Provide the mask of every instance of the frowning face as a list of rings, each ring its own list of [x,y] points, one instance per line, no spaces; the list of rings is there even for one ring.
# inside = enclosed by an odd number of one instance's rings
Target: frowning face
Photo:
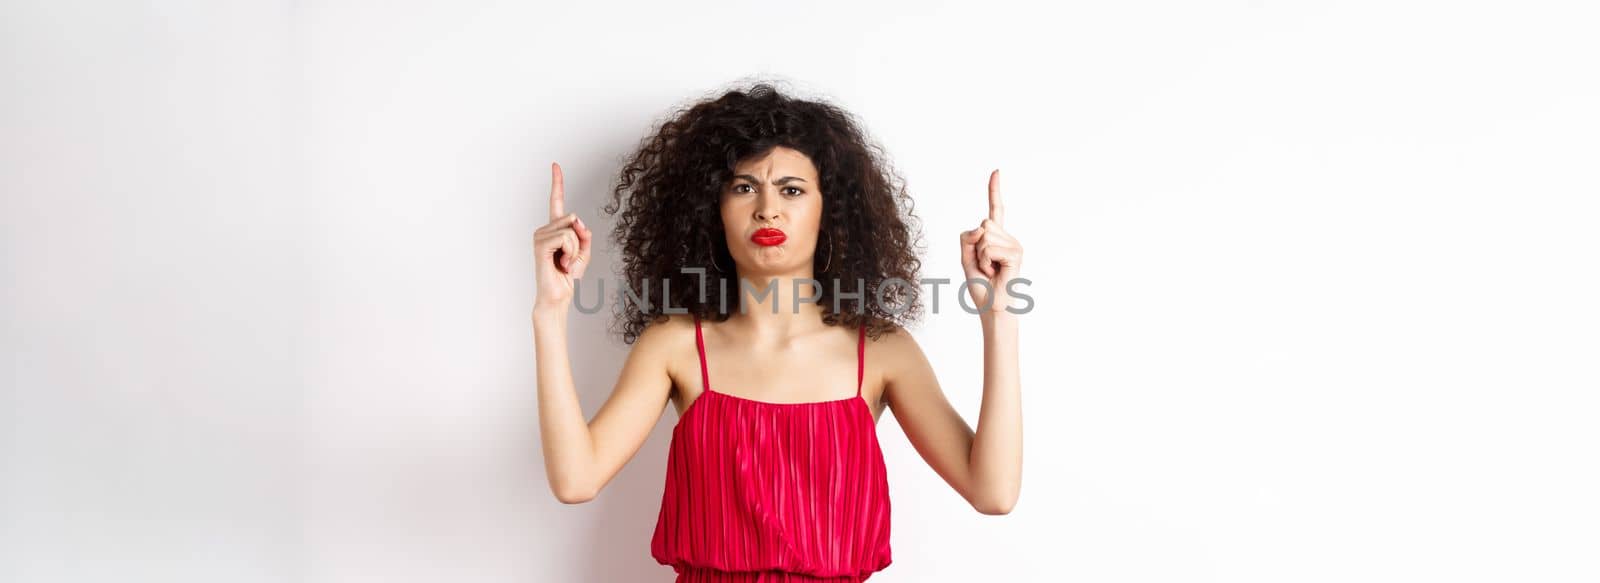
[[[766,153],[742,160],[735,166],[732,177],[724,186],[720,205],[727,245],[742,277],[781,275],[789,277],[813,277],[812,268],[817,247],[823,204],[817,168],[804,153],[779,145]]]

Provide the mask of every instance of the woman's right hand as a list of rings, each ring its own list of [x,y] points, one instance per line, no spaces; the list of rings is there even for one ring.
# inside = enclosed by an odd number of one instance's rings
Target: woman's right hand
[[[592,231],[573,213],[569,214],[564,211],[564,181],[560,165],[552,162],[552,183],[549,204],[550,222],[536,230],[534,237],[536,292],[535,310],[550,309],[564,313],[573,301],[576,280],[581,277],[590,262]]]

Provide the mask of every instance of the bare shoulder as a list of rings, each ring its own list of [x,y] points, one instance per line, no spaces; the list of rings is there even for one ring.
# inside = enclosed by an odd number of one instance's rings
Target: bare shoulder
[[[901,363],[908,361],[914,361],[922,356],[922,350],[915,338],[910,332],[900,325],[895,325],[892,329],[869,341],[869,349],[874,351],[880,361],[886,364]]]
[[[671,397],[676,401],[683,402],[683,395],[679,394],[687,379],[698,378],[698,362],[695,340],[695,329],[693,316],[689,314],[666,314],[648,323],[633,343],[629,360],[637,360],[641,366],[647,366],[658,374],[667,377],[671,383]]]
[[[912,333],[901,326],[896,325],[892,329],[869,341],[868,349],[874,356],[869,360],[877,365],[877,372],[884,389],[885,401],[891,398],[903,387],[924,382],[931,367],[922,348]]]
[[[686,342],[690,351],[694,350],[694,326],[692,314],[667,314],[647,323],[633,343],[631,352],[668,362],[681,352]]]

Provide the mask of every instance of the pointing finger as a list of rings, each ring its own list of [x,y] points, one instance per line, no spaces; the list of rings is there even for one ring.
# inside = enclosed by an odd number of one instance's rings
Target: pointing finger
[[[999,169],[994,169],[991,174],[988,185],[989,199],[989,218],[993,220],[997,223],[1003,224],[1004,209],[999,190]]]
[[[558,163],[552,162],[552,181],[549,205],[549,219],[553,220],[564,215],[564,179],[562,171]]]

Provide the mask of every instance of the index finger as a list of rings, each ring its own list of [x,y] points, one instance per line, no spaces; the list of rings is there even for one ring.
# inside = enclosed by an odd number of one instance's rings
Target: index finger
[[[564,215],[564,179],[562,171],[558,163],[552,162],[552,182],[549,203],[549,220],[554,220]]]
[[[999,190],[999,169],[994,169],[991,174],[988,185],[989,199],[989,218],[997,223],[1003,224],[1004,209]]]

